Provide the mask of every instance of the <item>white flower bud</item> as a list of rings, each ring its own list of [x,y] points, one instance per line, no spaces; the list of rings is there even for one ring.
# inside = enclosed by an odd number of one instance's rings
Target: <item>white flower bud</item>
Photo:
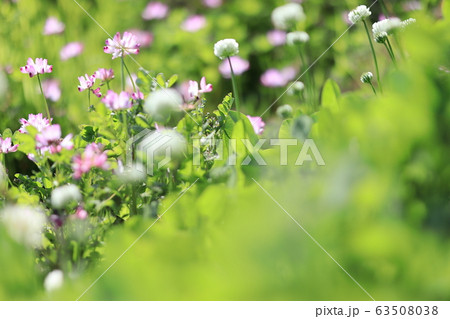
[[[286,30],[294,26],[298,22],[302,21],[306,19],[303,9],[301,5],[297,3],[288,3],[288,4],[278,7],[274,9],[271,16],[274,26],[278,29]]]
[[[239,52],[239,45],[237,41],[233,39],[225,39],[217,42],[214,46],[214,54],[219,58],[222,60],[229,57],[237,55]]]
[[[144,105],[144,111],[151,115],[156,122],[165,123],[168,121],[173,114],[181,111],[182,98],[180,94],[174,89],[162,89],[153,92],[148,96]]]
[[[308,42],[310,38],[308,34],[308,33],[301,31],[295,31],[297,32],[292,32],[288,33],[286,37],[286,41],[288,45],[293,45],[297,44],[304,43]]]
[[[0,219],[4,224],[11,237],[18,242],[30,247],[35,248],[41,247],[42,243],[42,232],[46,222],[45,214],[34,208],[23,206],[7,206],[0,215]]]
[[[64,275],[62,271],[57,269],[50,272],[46,277],[44,281],[44,287],[47,292],[51,292],[59,289],[62,287],[64,280]]]
[[[276,111],[277,115],[283,119],[291,118],[293,110],[291,106],[286,104],[287,105],[280,106]]]
[[[79,188],[75,185],[64,185],[53,190],[51,196],[51,203],[53,208],[57,209],[61,209],[63,208],[72,201],[77,202],[81,201],[82,197]]]
[[[371,72],[367,72],[363,74],[362,74],[360,79],[362,83],[371,83],[373,78],[373,74]]]
[[[371,11],[364,5],[360,5],[355,9],[351,11],[348,15],[348,19],[354,24],[355,24],[359,21],[371,15]]]

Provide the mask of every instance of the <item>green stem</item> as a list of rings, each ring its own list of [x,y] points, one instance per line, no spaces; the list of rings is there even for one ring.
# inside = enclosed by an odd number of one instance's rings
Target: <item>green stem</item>
[[[389,40],[389,38],[387,38],[386,41],[391,53],[391,56],[394,63],[396,62],[396,60],[394,52]]]
[[[124,128],[126,140],[128,140],[129,137],[128,132],[128,124],[127,111],[125,110],[123,110],[122,115],[122,121]]]
[[[90,95],[91,91],[89,87],[88,89],[88,108],[92,107],[91,106],[91,102]]]
[[[125,68],[128,74],[133,87],[134,92],[137,92],[135,84],[134,79],[133,79],[131,74],[122,57],[122,61],[123,65]]]
[[[381,84],[379,68],[375,50],[373,44],[367,24],[365,20],[363,20],[363,22],[366,32],[370,45],[374,61],[377,76],[377,80],[380,91],[382,92],[382,88]]]
[[[380,0],[381,7],[384,15],[388,18],[389,17],[389,13],[386,6],[384,2],[384,0]]]
[[[125,91],[125,81],[124,64],[124,58],[122,55],[121,60],[121,77],[122,91]]]
[[[110,85],[108,80],[106,83],[108,90],[110,90]]]
[[[238,119],[240,119],[240,105],[239,96],[237,88],[237,85],[234,72],[231,61],[230,57],[228,57],[229,66],[230,66],[232,82],[234,97],[235,98],[236,110],[238,114]]]
[[[132,184],[134,185],[131,185],[131,215],[137,215],[137,196],[136,185]]]
[[[312,76],[310,72],[312,70],[308,70],[306,73],[306,80],[307,86],[306,88],[308,92],[307,97],[307,102],[313,109],[314,111],[315,101],[315,93],[314,95],[315,90],[314,85],[314,81]],[[303,68],[307,68],[307,63],[302,50],[300,47],[299,53],[302,65]]]
[[[369,83],[375,95],[377,95],[376,91],[372,83],[371,82]]]
[[[43,96],[45,103],[45,108],[48,120],[49,118],[50,120],[50,115],[48,103],[46,98],[45,97],[42,86],[39,74],[37,74],[37,77],[38,81],[42,96]]]

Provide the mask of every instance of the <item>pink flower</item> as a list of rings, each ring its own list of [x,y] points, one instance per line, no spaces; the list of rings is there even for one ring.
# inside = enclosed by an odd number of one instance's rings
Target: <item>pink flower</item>
[[[267,87],[281,87],[287,85],[288,82],[294,79],[296,74],[296,70],[291,67],[287,67],[281,70],[275,69],[270,69],[268,70],[262,75],[260,79],[262,84]]]
[[[247,117],[250,121],[256,134],[260,135],[263,133],[265,125],[265,121],[264,123],[261,117],[254,117],[247,115]]]
[[[93,94],[100,98],[101,96],[102,98],[102,93],[100,91],[100,87],[96,88],[98,89],[93,89],[92,92]]]
[[[84,208],[80,206],[80,207],[77,208],[74,216],[77,219],[84,220],[88,217],[88,213]]]
[[[189,96],[191,99],[195,99],[199,98],[201,94],[210,92],[214,89],[213,88],[212,84],[206,84],[206,78],[204,77],[203,76],[200,82],[200,89],[197,81],[189,81],[189,85],[188,92]]]
[[[267,33],[267,38],[270,44],[274,46],[280,46],[285,44],[286,42],[286,33],[285,31],[277,30],[272,30]]]
[[[119,94],[111,90],[109,90],[106,95],[102,100],[103,103],[111,110],[117,110],[128,109],[132,107],[132,102],[130,98],[130,94],[128,92],[124,92],[124,91]]]
[[[240,75],[247,71],[250,67],[250,63],[246,60],[243,59],[238,56],[232,56],[231,58],[230,56],[231,64],[232,64],[235,75]],[[228,60],[224,60],[219,66],[219,72],[226,78],[231,78],[231,71]]]
[[[159,2],[149,2],[144,10],[143,14],[142,12],[142,17],[144,20],[163,19],[167,16],[169,12],[169,8],[166,4]]]
[[[98,79],[102,81],[103,82],[107,82],[113,79],[114,79],[114,74],[113,69],[109,69],[101,68],[94,73],[96,79]]]
[[[36,146],[39,151],[43,154],[48,151],[52,154],[61,152],[62,148],[69,150],[73,149],[73,143],[71,140],[72,134],[67,135],[63,140],[61,137],[61,130],[60,125],[56,124],[57,125],[52,125],[45,128],[38,134],[36,136]]]
[[[35,115],[33,114],[29,114],[28,119],[29,120],[27,120],[23,118],[19,120],[20,124],[22,125],[20,129],[19,128],[19,132],[24,134],[28,133],[26,129],[27,126],[33,126],[39,132],[40,132],[45,128],[49,126],[52,120],[53,119],[48,119],[44,117],[41,113]]]
[[[135,29],[133,29],[128,31],[136,36],[137,40],[141,47],[149,47],[153,42],[154,36],[152,32]]]
[[[60,53],[60,57],[62,61],[64,61],[77,56],[81,54],[83,52],[84,48],[84,47],[83,43],[79,42],[73,42],[69,43],[61,49]]]
[[[48,80],[43,81],[42,85],[44,96],[48,99],[54,102],[58,101],[60,99],[61,95],[60,82],[54,79],[50,79]]]
[[[83,154],[77,155],[73,158],[73,163],[72,167],[74,171],[74,179],[80,179],[82,175],[90,171],[94,166],[101,169],[106,170],[110,167],[107,162],[107,156],[106,152],[103,152],[103,146],[100,144],[92,143],[87,145]]]
[[[94,84],[96,79],[95,74],[91,76],[90,76],[87,74],[85,74],[85,76],[78,77],[80,84],[77,89],[81,92],[87,89],[90,89]]]
[[[63,32],[64,32],[65,27],[64,23],[60,22],[57,18],[53,17],[50,17],[46,20],[43,33],[45,35],[59,34]]]
[[[140,45],[137,40],[136,36],[126,31],[125,31],[122,39],[120,33],[121,32],[117,32],[113,39],[108,39],[105,41],[106,45],[104,48],[104,52],[112,55],[112,59],[125,56],[131,54],[138,54]]]
[[[182,23],[181,28],[186,31],[189,32],[194,32],[198,31],[206,26],[206,19],[204,16],[200,15],[194,15],[190,16]]]
[[[51,73],[52,71],[53,66],[52,65],[48,65],[47,59],[37,58],[34,62],[32,58],[28,58],[26,66],[20,68],[20,71],[25,74],[27,74],[28,73],[30,77],[34,77],[38,74]]]
[[[211,8],[215,8],[219,7],[223,4],[223,0],[203,0],[203,4],[208,7]]]
[[[19,145],[18,144],[14,145],[12,145],[12,141],[10,137],[3,139],[1,136],[0,139],[0,154],[5,154],[15,152],[17,151]]]
[[[143,100],[144,100],[144,94],[138,90],[137,92],[133,92],[131,96],[131,97],[134,101]]]

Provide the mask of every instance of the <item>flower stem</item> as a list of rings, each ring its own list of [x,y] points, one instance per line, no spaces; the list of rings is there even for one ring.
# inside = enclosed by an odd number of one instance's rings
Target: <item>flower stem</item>
[[[110,90],[110,86],[109,81],[106,81],[106,83],[108,90]]]
[[[379,68],[375,50],[373,44],[367,24],[365,20],[362,20],[365,28],[366,32],[370,45],[374,61],[377,76],[377,80],[380,91],[382,92],[382,88],[381,84]]]
[[[123,65],[125,68],[128,74],[133,87],[134,92],[137,92],[134,79],[133,79],[131,74],[122,57],[122,61]]]
[[[88,89],[88,108],[92,107],[91,106],[91,102],[90,95],[91,91],[89,87]]]
[[[235,98],[236,110],[238,114],[238,119],[240,119],[240,104],[239,97],[238,93],[236,80],[230,57],[228,57],[229,66],[230,66],[232,82],[234,97]]]
[[[315,89],[313,77],[310,72],[312,72],[311,69],[306,72],[306,78],[307,86],[306,88],[308,92],[307,97],[308,102],[314,111],[315,104],[316,106],[315,95]],[[299,53],[302,65],[303,68],[307,68],[307,63],[302,50],[300,47]]]
[[[122,121],[124,128],[126,140],[128,140],[129,137],[128,132],[128,125],[127,110],[124,110],[122,113]]]
[[[369,83],[375,95],[377,95],[376,91],[372,83],[371,82]]]
[[[41,82],[39,74],[37,74],[37,77],[38,81],[42,96],[43,96],[45,103],[45,108],[48,120],[49,118],[50,120],[50,115],[48,103],[46,98],[44,94]]]
[[[386,40],[387,45],[389,48],[391,55],[391,57],[394,63],[396,62],[396,60],[394,52],[392,47],[388,38]]]
[[[122,91],[125,91],[125,81],[124,64],[124,58],[122,55],[121,60],[121,77]]]

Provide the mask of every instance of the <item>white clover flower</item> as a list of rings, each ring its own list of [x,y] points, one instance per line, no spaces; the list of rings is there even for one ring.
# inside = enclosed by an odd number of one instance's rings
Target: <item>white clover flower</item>
[[[123,168],[119,171],[117,175],[122,182],[125,183],[131,183],[131,184],[144,182],[145,181],[147,177],[147,173],[146,169],[144,165],[140,163],[132,163],[131,167],[127,167]]]
[[[52,271],[46,276],[46,277],[44,281],[44,287],[47,292],[51,292],[59,289],[62,287],[64,280],[64,275],[62,271],[57,269]]]
[[[404,28],[412,24],[416,23],[416,19],[412,18],[408,18],[410,19],[407,19],[401,22],[401,27]]]
[[[300,4],[296,3],[288,3],[288,4],[278,7],[274,9],[271,15],[272,23],[273,21],[274,26],[278,29],[286,30],[292,27],[298,22],[302,21],[306,19],[303,8]]]
[[[310,38],[308,34],[308,33],[301,31],[294,31],[296,32],[291,32],[287,34],[286,39],[287,44],[289,45],[293,45],[297,44],[304,43],[308,42]]]
[[[276,111],[277,115],[283,119],[286,119],[292,116],[293,108],[289,105],[288,104],[278,107]]]
[[[401,27],[402,25],[402,21],[398,18],[395,17],[391,18],[385,19],[375,23],[372,25],[372,29],[373,35],[375,39],[378,37],[386,35],[390,35],[394,30]]]
[[[287,93],[289,95],[293,95],[296,93],[303,91],[305,88],[305,86],[303,82],[299,81],[294,81],[296,82],[291,83],[288,88]]]
[[[51,196],[51,203],[53,208],[57,209],[61,209],[65,207],[68,203],[73,202],[71,201],[77,202],[81,201],[82,197],[79,188],[75,185],[64,185],[53,190]]]
[[[148,96],[145,102],[144,107],[145,112],[151,115],[154,120],[161,123],[166,123],[174,113],[181,111],[182,98],[180,94],[174,89],[162,89],[153,92]]]
[[[348,19],[354,24],[355,24],[361,20],[371,15],[371,12],[368,7],[364,5],[360,5],[355,9],[351,11],[348,15]]]
[[[24,206],[7,206],[0,215],[0,217],[11,237],[18,242],[30,247],[35,248],[41,247],[42,243],[42,232],[46,222],[45,216],[42,212],[35,208]]]
[[[371,72],[367,72],[362,74],[360,79],[362,83],[371,83],[373,78],[373,74]]]
[[[384,43],[386,40],[388,36],[387,32],[381,32],[377,34],[374,38],[377,43]]]
[[[219,58],[222,60],[229,57],[237,55],[239,52],[239,46],[238,42],[234,39],[225,39],[217,42],[214,46],[214,54]]]

